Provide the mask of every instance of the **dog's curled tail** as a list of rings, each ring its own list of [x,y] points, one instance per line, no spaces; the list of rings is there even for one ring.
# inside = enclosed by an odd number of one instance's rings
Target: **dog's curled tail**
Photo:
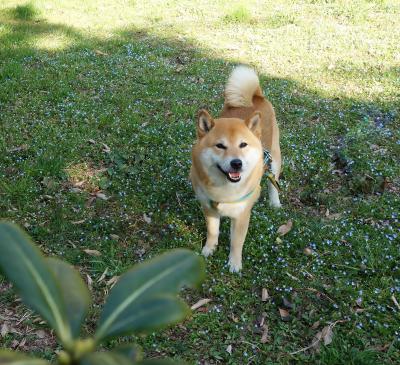
[[[248,107],[252,106],[252,100],[254,95],[262,96],[263,95],[259,84],[259,80],[256,72],[252,69],[246,66],[241,65],[236,67],[231,74],[227,82],[225,89],[225,104],[232,107]]]

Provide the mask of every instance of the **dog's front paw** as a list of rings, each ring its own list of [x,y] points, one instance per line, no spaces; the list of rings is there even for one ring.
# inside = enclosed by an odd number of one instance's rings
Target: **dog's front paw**
[[[279,200],[279,199],[275,200],[271,200],[269,204],[271,206],[269,207],[276,208],[281,208],[282,206],[282,205]]]
[[[230,256],[229,259],[228,266],[229,264],[229,271],[232,273],[237,273],[241,271],[242,267],[242,261],[240,258],[238,259]]]
[[[207,244],[203,247],[202,251],[202,255],[205,257],[209,257],[208,256],[212,255],[215,250],[216,246],[208,246]]]

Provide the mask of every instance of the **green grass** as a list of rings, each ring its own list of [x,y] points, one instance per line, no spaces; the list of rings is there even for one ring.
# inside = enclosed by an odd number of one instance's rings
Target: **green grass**
[[[399,230],[400,191],[399,74],[400,4],[396,1],[310,1],[240,2],[169,1],[167,7],[162,1],[29,1],[5,0],[0,5],[0,216],[22,224],[46,253],[67,259],[93,280],[93,291],[99,306],[108,287],[104,282],[142,259],[174,247],[186,247],[200,252],[205,236],[205,224],[188,180],[191,146],[195,137],[194,117],[198,109],[205,106],[216,116],[223,104],[222,87],[235,64],[244,62],[257,68],[265,93],[274,105],[281,130],[281,147],[284,159],[282,210],[273,212],[268,206],[265,180],[262,197],[253,211],[251,225],[244,249],[244,269],[241,275],[230,275],[226,266],[228,251],[228,222],[223,223],[220,247],[207,264],[208,276],[200,291],[186,293],[190,303],[204,297],[213,299],[205,312],[198,311],[180,326],[138,339],[149,356],[163,355],[203,364],[397,364],[400,353],[400,316],[391,296],[400,301]],[[317,332],[334,321],[333,342],[316,352],[306,350],[290,355],[310,345]],[[1,283],[0,313],[16,308],[11,290]],[[258,321],[265,311],[270,341],[262,345]],[[277,242],[277,228],[291,218],[294,222],[293,230]],[[294,304],[288,321],[282,321],[279,313],[284,298]],[[24,349],[49,355],[50,351],[29,337]],[[1,345],[8,347],[25,335],[12,332],[0,340]],[[87,256],[82,250],[88,248],[102,251],[101,257]],[[272,300],[263,303],[260,298],[262,288],[267,288]],[[96,305],[87,326],[89,331],[99,311]],[[100,189],[109,200],[94,198]],[[37,329],[31,318],[22,323]],[[107,267],[106,280],[96,282]],[[235,21],[223,20],[235,13]],[[304,248],[311,248],[311,256],[304,253]],[[232,354],[225,351],[231,344]]]
[[[247,7],[243,4],[239,4],[230,9],[229,11],[225,16],[224,18],[225,22],[230,23],[250,23],[252,19],[252,16],[250,12]]]

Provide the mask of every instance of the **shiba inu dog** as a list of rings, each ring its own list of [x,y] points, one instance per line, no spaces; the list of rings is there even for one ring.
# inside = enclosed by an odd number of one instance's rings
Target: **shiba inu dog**
[[[207,227],[207,241],[201,253],[207,257],[215,250],[218,242],[220,218],[226,216],[231,218],[229,268],[231,272],[239,272],[242,267],[242,250],[248,228],[251,209],[260,196],[260,183],[267,165],[270,179],[268,183],[270,206],[275,207],[281,207],[276,182],[279,178],[281,166],[281,155],[279,141],[279,132],[272,104],[264,98],[257,74],[251,69],[245,66],[238,66],[233,71],[225,87],[225,102],[220,118],[215,119],[205,110],[200,110],[197,119],[197,140],[192,149],[192,164],[190,176],[196,196],[200,202],[205,215]],[[267,160],[264,164],[264,152],[268,154]]]

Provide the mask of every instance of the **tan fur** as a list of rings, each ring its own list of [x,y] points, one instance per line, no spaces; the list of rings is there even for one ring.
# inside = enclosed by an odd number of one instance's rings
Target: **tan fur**
[[[207,228],[207,240],[202,252],[206,256],[210,255],[215,249],[218,243],[219,227],[219,221],[222,216],[227,216],[231,218],[231,250],[229,258],[230,271],[235,272],[240,271],[242,267],[242,249],[248,229],[251,209],[260,196],[260,182],[264,172],[263,157],[263,148],[267,148],[271,153],[273,161],[273,171],[278,181],[281,167],[281,158],[279,142],[279,130],[277,125],[273,108],[270,102],[264,98],[255,71],[240,65],[233,72],[227,83],[225,94],[225,104],[219,119],[214,119],[204,110],[199,112],[197,124],[197,134],[198,138],[192,150],[192,166],[190,176],[195,193],[201,204],[206,218]],[[232,182],[227,178],[228,173],[235,173],[228,163],[234,159],[238,159],[243,162],[243,169],[240,173],[240,182]],[[270,204],[275,207],[280,207],[278,193],[273,185],[269,183]],[[244,141],[248,146],[239,147]],[[216,147],[220,144],[227,148]],[[247,197],[240,201],[241,197]]]

